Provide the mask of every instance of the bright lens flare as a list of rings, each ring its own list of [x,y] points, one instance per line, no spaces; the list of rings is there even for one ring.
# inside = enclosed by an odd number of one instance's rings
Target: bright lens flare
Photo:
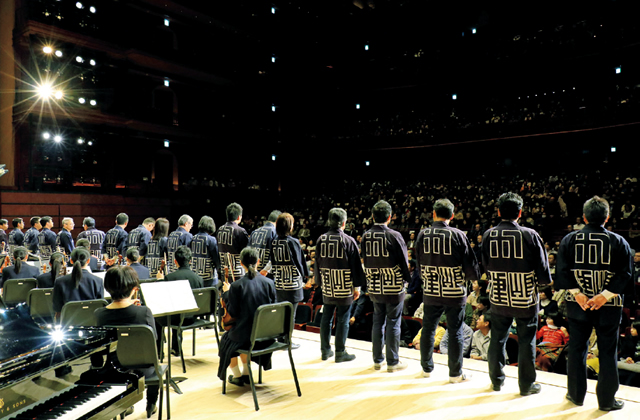
[[[50,46],[47,46],[43,47],[43,52],[46,54],[50,54],[54,51],[53,50]]]
[[[58,90],[59,91],[56,91],[54,95],[55,99],[62,99],[64,95],[62,91]]]
[[[36,89],[38,94],[41,98],[45,100],[50,98],[50,97],[54,95],[54,92],[52,86],[48,83],[44,83],[46,84],[38,85]]]

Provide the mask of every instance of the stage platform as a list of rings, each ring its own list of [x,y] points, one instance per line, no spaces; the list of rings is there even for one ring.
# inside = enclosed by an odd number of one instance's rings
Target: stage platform
[[[431,378],[423,378],[417,350],[400,348],[401,357],[410,366],[405,370],[388,374],[383,364],[383,370],[374,371],[370,342],[347,340],[348,351],[358,357],[352,362],[336,364],[333,360],[321,361],[318,334],[302,331],[294,331],[294,341],[302,346],[293,353],[302,392],[301,398],[297,395],[286,352],[274,353],[273,369],[263,373],[263,384],[257,386],[260,411],[255,412],[250,386],[237,387],[228,383],[226,396],[221,394],[221,381],[217,378],[218,360],[214,330],[197,331],[197,356],[191,356],[191,333],[184,333],[184,347],[186,354],[187,373],[183,375],[179,358],[172,357],[173,376],[186,376],[188,380],[180,384],[183,396],[171,391],[172,419],[189,420],[220,419],[354,419],[452,420],[471,419],[489,420],[560,419],[640,419],[640,389],[622,386],[616,396],[626,403],[623,410],[608,413],[599,411],[595,394],[596,381],[589,381],[589,390],[583,407],[577,407],[565,400],[566,388],[566,376],[538,371],[538,382],[542,384],[542,393],[526,397],[520,397],[517,382],[517,368],[508,366],[505,370],[507,379],[501,392],[491,392],[486,362],[464,359],[464,369],[473,375],[470,381],[459,384],[449,384],[448,379],[447,356],[434,354],[436,366]],[[146,419],[145,402],[141,401],[135,407],[135,412],[128,419]]]

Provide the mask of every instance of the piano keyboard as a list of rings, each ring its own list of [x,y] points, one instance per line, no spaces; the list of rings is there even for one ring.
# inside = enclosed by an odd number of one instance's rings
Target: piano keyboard
[[[127,391],[127,385],[102,385],[98,386],[76,385],[45,401],[32,407],[26,411],[15,415],[11,419],[50,419],[77,420],[89,418],[92,412],[104,405],[109,404]]]

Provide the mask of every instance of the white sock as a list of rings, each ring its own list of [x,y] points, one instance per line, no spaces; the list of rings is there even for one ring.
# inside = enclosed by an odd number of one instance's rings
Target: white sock
[[[240,370],[237,364],[236,366],[232,367],[231,370],[235,378],[239,378],[241,375]]]
[[[248,364],[250,362],[245,363],[247,364],[243,363],[242,370],[242,374],[243,376],[247,376],[249,375]]]

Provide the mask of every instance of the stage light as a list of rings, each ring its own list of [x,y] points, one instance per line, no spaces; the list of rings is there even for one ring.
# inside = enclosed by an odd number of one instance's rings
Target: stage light
[[[276,155],[274,154],[272,154],[271,160],[274,161],[276,161]]]
[[[42,135],[43,139],[47,140],[50,139],[51,136],[49,132],[44,132]]]
[[[369,49],[369,45],[367,44],[366,43],[364,47],[365,51],[368,51]]]
[[[86,102],[85,98],[81,97],[78,100],[80,104],[85,104]]]
[[[80,137],[77,139],[77,143],[80,144],[84,144],[85,142],[84,138]]]
[[[275,112],[276,110],[276,106],[274,105],[273,104],[271,108],[272,112]]]
[[[276,13],[276,8],[274,7],[271,8],[271,13],[274,14]]]
[[[477,31],[476,28],[472,28],[472,34],[476,34]]]
[[[50,46],[44,46],[43,48],[43,52],[46,54],[50,54],[54,51],[53,50]]]
[[[621,72],[621,67],[616,67],[615,72],[617,73],[615,74],[620,74]]]
[[[164,140],[164,146],[165,148],[169,148],[170,142],[168,140]]]
[[[370,162],[369,161],[365,161],[365,165],[368,166],[370,166]]]
[[[360,104],[356,104],[356,109],[360,109],[361,108]]]
[[[96,61],[92,59],[91,59],[89,63],[90,63],[91,66],[95,66],[96,65]]]
[[[89,9],[91,13],[96,13],[97,10],[96,9],[94,6],[91,6],[90,9]]]
[[[452,96],[452,100],[457,100],[457,94],[453,94]]]
[[[64,94],[61,90],[59,90],[55,92],[54,97],[55,99],[59,99],[58,100],[63,98]]]
[[[62,141],[62,137],[59,135],[55,135],[53,138],[53,139],[56,143],[60,143]]]
[[[55,53],[56,56],[60,58],[60,57],[64,56],[63,55],[62,51],[58,50],[56,50]]]
[[[169,87],[170,85],[170,81],[167,79],[164,80],[164,85],[165,87]]]
[[[90,99],[90,104],[91,106],[95,106],[97,105],[97,101],[92,99],[91,101]]]
[[[86,143],[90,146],[93,146],[94,142],[93,144],[93,141],[89,141]]]
[[[170,23],[169,19],[164,19],[164,26],[169,27]]]
[[[56,329],[50,333],[51,336],[53,341],[59,342],[64,340],[64,333],[62,330]]]
[[[276,57],[274,56],[273,55],[271,59],[272,63],[275,63],[276,61]]]
[[[76,7],[79,9],[83,9],[84,7],[84,5],[80,2],[76,2]]]
[[[84,61],[84,60],[81,56],[77,56],[76,58],[76,62],[81,63],[85,62]]]
[[[46,83],[41,85],[37,86],[37,90],[38,96],[42,99],[46,99],[50,98],[53,94],[54,93],[51,84]]]
[[[611,147],[611,152],[616,152],[617,151],[616,147]]]

